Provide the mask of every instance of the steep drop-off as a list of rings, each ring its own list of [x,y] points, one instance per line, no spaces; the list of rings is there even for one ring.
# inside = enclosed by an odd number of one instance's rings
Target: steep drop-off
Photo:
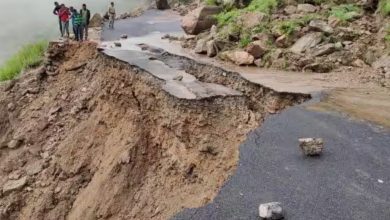
[[[238,76],[214,67],[196,64],[189,60],[184,60],[187,65],[184,69],[202,81],[217,83],[242,92],[243,96],[212,97],[204,99],[187,100],[174,97],[160,88],[165,83],[139,68],[97,52],[95,44],[72,44],[52,43],[47,53],[46,68],[35,70],[1,86],[0,103],[0,135],[1,139],[0,160],[0,219],[167,219],[184,208],[201,206],[213,200],[222,185],[234,171],[238,161],[239,146],[248,132],[260,125],[267,113],[275,113],[290,105],[304,101],[308,95],[280,93],[248,82]]]

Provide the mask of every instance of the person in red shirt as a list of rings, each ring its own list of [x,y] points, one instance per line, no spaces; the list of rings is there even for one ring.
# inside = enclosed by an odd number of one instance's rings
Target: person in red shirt
[[[62,33],[62,38],[65,33],[67,36],[68,39],[69,37],[69,28],[70,12],[68,8],[63,4],[61,4],[61,9],[60,7],[59,14],[58,12],[61,21]]]

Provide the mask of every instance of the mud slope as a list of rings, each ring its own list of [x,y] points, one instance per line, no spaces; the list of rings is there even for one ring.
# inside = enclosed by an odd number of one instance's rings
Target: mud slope
[[[249,84],[236,77],[229,77],[229,82],[221,80],[222,74],[206,80],[223,84],[239,91],[245,95],[191,100],[179,99],[170,95],[160,88],[164,82],[140,69],[97,52],[95,44],[71,45],[52,44],[49,49],[46,75],[40,71],[32,72],[1,86],[0,105],[0,133],[1,137],[0,162],[0,219],[160,219],[167,219],[184,208],[198,207],[211,201],[237,165],[239,146],[249,131],[257,127],[269,112],[273,113],[293,104],[303,101],[308,96],[289,94],[280,94],[269,89]]]

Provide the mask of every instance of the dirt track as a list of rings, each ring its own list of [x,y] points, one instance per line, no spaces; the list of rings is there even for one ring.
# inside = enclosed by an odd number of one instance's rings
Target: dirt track
[[[166,219],[185,208],[198,207],[212,200],[224,182],[235,169],[238,159],[238,147],[249,131],[257,127],[268,112],[277,112],[287,106],[305,100],[307,96],[288,94],[280,94],[269,89],[247,83],[238,77],[234,80],[242,86],[233,88],[246,94],[242,96],[215,97],[195,100],[179,99],[160,89],[163,82],[138,68],[98,53],[94,44],[52,44],[49,50],[50,65],[48,69],[54,68],[59,70],[46,74],[36,70],[2,86],[0,119],[2,142],[0,153],[0,182],[3,187],[0,203],[0,219]],[[15,184],[16,180],[27,180],[17,188],[5,189],[5,185]],[[11,149],[11,143],[16,140],[19,146]],[[225,83],[216,76],[213,82]],[[235,84],[225,82],[227,87]]]

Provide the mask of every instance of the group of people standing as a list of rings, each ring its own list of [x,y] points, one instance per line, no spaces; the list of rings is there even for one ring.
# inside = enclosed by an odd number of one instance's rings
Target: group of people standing
[[[79,41],[88,40],[88,28],[91,16],[89,10],[85,4],[82,5],[82,9],[79,11],[73,7],[66,7],[65,4],[60,4],[57,2],[54,3],[55,7],[52,14],[58,16],[59,20],[59,25],[61,36],[62,37],[66,36],[68,38],[70,37],[69,30],[69,24],[71,20],[74,36],[75,36],[75,40]]]
[[[79,41],[88,40],[88,30],[89,24],[91,17],[90,11],[87,7],[86,4],[82,4],[82,8],[79,11],[73,7],[66,7],[65,4],[60,4],[57,2],[54,3],[55,7],[52,14],[58,16],[59,22],[59,26],[61,37],[65,37],[70,38],[69,29],[69,24],[71,20],[73,32],[75,37],[75,40]],[[107,14],[109,21],[109,28],[114,29],[114,23],[116,15],[115,7],[113,2],[112,1],[108,9]]]

